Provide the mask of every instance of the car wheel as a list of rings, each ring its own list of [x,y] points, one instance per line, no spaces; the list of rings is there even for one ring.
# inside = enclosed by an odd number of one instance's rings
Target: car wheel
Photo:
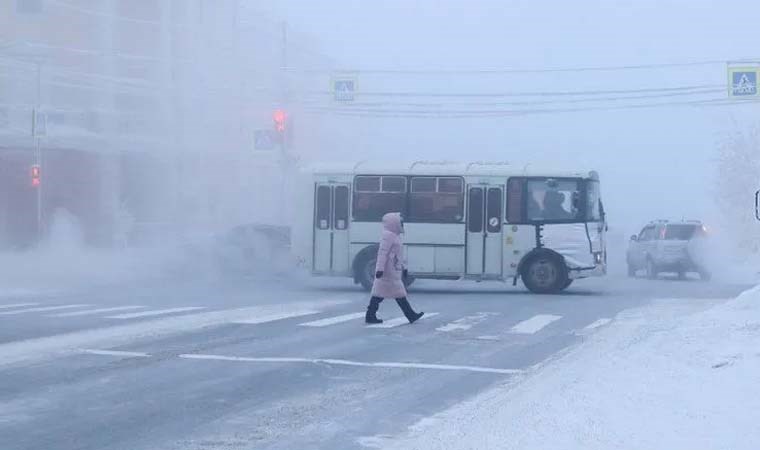
[[[657,279],[658,274],[658,270],[653,260],[651,258],[647,260],[647,264],[646,269],[647,278],[652,279]]]
[[[569,279],[566,266],[562,257],[554,252],[546,250],[539,250],[523,263],[521,273],[521,277],[525,285],[531,292],[539,294],[552,294],[557,293],[566,287]]]

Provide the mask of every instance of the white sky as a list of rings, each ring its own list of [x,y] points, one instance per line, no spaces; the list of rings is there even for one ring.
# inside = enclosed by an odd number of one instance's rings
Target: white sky
[[[352,69],[424,69],[555,68],[626,65],[711,60],[760,59],[760,1],[651,0],[524,0],[382,0],[280,0],[270,3],[271,12],[286,19],[291,29],[312,35],[320,51],[337,59],[339,66]],[[513,160],[532,162],[558,161],[600,170],[610,221],[632,230],[642,221],[660,217],[699,217],[710,212],[715,145],[721,133],[733,131],[760,117],[760,105],[723,107],[671,107],[617,111],[595,111],[510,117],[463,119],[333,118],[334,148],[312,149],[327,159],[398,157],[406,159]],[[726,66],[717,65],[630,71],[500,75],[396,75],[358,74],[359,90],[466,92],[554,91],[634,89],[726,83]],[[654,102],[678,100],[665,98]]]

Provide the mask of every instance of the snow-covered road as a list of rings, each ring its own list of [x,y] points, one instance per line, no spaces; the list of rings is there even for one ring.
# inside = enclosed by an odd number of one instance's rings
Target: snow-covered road
[[[588,341],[509,384],[484,392],[473,399],[413,425],[403,437],[374,439],[379,448],[408,450],[523,449],[622,449],[639,450],[672,449],[755,449],[760,441],[757,419],[760,415],[760,349],[760,287],[727,302],[721,302],[706,310],[698,299],[661,299],[641,308],[621,312],[607,327],[590,337]]]
[[[688,314],[737,295],[745,286],[698,282],[632,280],[612,277],[578,283],[563,296],[536,296],[503,285],[433,282],[416,284],[410,298],[415,307],[429,314],[413,327],[394,320],[401,315],[393,301],[382,304],[380,315],[395,326],[372,328],[363,326],[361,313],[366,304],[366,295],[344,281],[317,280],[307,283],[215,282],[143,285],[42,295],[0,295],[0,448],[25,449],[293,449],[316,448],[344,449],[391,445],[409,448],[423,438],[408,432],[408,426],[452,408],[467,408],[474,396],[533,378],[536,369],[578,345],[618,327],[621,318],[643,306],[665,302],[681,308],[673,314]],[[473,423],[449,431],[465,437]]]

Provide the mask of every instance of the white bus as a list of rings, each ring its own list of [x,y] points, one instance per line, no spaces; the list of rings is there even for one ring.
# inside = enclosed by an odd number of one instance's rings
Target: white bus
[[[556,293],[568,287],[575,279],[606,274],[605,221],[598,176],[595,172],[544,171],[501,163],[446,163],[419,161],[414,163],[384,164],[363,163],[314,168],[308,172],[308,193],[304,193],[300,210],[305,214],[298,223],[310,225],[309,241],[301,245],[313,275],[353,277],[354,282],[369,290],[373,281],[381,217],[388,212],[400,212],[404,220],[404,242],[410,279],[452,279],[510,281],[515,285],[520,278],[530,291],[538,293]]]

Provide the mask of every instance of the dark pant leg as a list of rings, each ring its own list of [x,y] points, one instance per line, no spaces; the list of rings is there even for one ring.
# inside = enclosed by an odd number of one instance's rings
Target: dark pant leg
[[[377,311],[379,308],[380,304],[383,300],[383,298],[382,297],[372,296],[369,303],[368,308],[367,307],[368,312],[374,315]]]
[[[402,297],[395,299],[398,305],[404,314],[408,319],[412,318],[416,316],[416,314],[409,303],[406,297]]]

